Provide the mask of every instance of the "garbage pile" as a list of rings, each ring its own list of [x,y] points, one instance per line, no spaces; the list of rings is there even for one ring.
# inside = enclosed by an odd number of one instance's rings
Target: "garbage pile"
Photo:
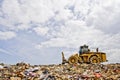
[[[18,63],[14,65],[3,65],[5,64],[0,65],[0,80],[120,80],[120,65],[119,63],[113,64],[66,64],[62,65],[64,64],[54,65],[55,64],[51,65],[32,65],[25,63],[21,62],[23,63]]]

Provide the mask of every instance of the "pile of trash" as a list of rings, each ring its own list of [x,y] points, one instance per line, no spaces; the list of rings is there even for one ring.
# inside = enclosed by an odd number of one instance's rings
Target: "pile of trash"
[[[14,65],[8,65],[0,64],[0,80],[120,80],[120,65],[119,63],[113,64],[66,64],[62,65],[64,64],[54,65],[56,64],[50,65],[31,65],[26,63],[20,62],[22,63],[18,63]]]

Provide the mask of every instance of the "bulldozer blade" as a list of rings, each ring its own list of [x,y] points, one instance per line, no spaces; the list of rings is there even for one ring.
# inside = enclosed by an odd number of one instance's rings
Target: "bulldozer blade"
[[[64,56],[64,53],[62,51],[62,64],[68,63],[67,62],[67,61]]]

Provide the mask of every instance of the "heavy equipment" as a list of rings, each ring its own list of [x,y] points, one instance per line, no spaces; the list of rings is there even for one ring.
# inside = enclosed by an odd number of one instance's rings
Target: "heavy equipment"
[[[96,63],[98,63],[107,62],[106,55],[107,54],[103,52],[99,52],[98,49],[98,47],[94,53],[94,51],[90,51],[90,50],[87,45],[82,45],[84,46],[80,46],[80,48],[79,53],[76,53],[72,55],[67,59],[69,60],[65,59],[63,51],[62,54],[62,64],[69,63],[69,64],[82,63],[93,63],[91,64]]]

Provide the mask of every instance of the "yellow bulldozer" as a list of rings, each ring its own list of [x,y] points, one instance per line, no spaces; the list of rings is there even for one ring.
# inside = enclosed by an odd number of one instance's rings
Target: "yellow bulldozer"
[[[107,54],[103,52],[99,52],[97,47],[96,52],[90,51],[90,50],[87,45],[82,45],[84,46],[80,46],[80,48],[79,53],[76,53],[72,55],[68,58],[68,60],[65,59],[63,51],[62,54],[62,64],[69,63],[69,64],[82,63],[93,63],[91,64],[96,63],[98,63],[107,62],[106,55]]]

